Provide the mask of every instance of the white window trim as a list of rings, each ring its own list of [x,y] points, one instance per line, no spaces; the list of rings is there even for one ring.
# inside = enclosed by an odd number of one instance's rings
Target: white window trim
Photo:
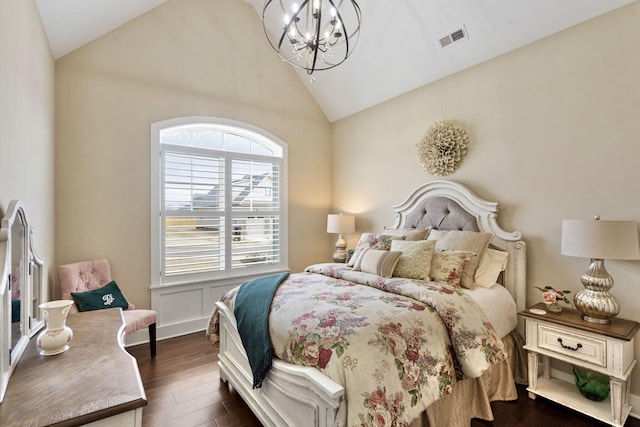
[[[151,143],[150,152],[151,156],[150,175],[150,221],[151,289],[222,280],[233,278],[254,277],[258,274],[288,270],[288,172],[287,168],[288,148],[286,143],[275,136],[264,130],[247,123],[221,118],[202,116],[190,116],[170,119],[151,124]],[[256,140],[265,139],[278,144],[282,150],[282,160],[280,179],[280,193],[281,217],[280,239],[281,245],[280,264],[253,268],[249,271],[243,270],[230,270],[216,275],[215,279],[210,276],[206,277],[192,277],[183,281],[173,280],[169,283],[163,283],[161,279],[161,271],[162,267],[161,252],[162,239],[160,214],[162,209],[161,202],[161,182],[160,178],[161,168],[160,132],[168,128],[186,125],[195,123],[215,125],[221,127],[227,126],[231,128],[242,129],[243,133],[253,134]]]

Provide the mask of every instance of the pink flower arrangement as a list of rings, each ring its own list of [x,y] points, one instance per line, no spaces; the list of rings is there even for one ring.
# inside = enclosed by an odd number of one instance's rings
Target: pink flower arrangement
[[[569,300],[567,296],[571,291],[567,290],[556,290],[548,285],[544,287],[535,287],[542,292],[542,297],[545,304],[552,304],[561,301],[571,306],[572,304],[570,300]]]

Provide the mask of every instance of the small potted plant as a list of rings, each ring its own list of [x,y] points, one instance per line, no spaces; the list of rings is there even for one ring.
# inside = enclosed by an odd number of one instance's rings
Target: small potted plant
[[[554,313],[558,313],[562,311],[562,307],[559,302],[563,302],[571,307],[573,305],[566,295],[572,291],[566,290],[556,290],[548,285],[543,287],[535,287],[542,292],[542,296],[543,300],[546,305],[548,310]]]

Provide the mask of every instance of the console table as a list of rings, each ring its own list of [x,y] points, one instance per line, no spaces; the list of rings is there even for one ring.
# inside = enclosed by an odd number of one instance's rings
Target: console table
[[[67,324],[73,330],[74,336],[68,351],[54,356],[40,356],[34,338],[30,342],[10,379],[4,400],[0,405],[0,426],[45,426],[54,424],[58,426],[74,426],[86,424],[93,426],[141,426],[142,408],[147,402],[136,360],[122,348],[125,325],[121,309],[114,308],[68,315]]]

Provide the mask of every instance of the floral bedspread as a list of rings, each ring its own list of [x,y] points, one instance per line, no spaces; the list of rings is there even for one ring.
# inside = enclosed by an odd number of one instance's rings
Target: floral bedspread
[[[352,271],[349,267],[333,264],[318,264],[308,267],[303,273],[293,274],[278,288],[272,303],[269,328],[275,356],[290,363],[315,367],[345,388],[346,401],[340,411],[344,419],[336,420],[338,426],[406,426],[440,396],[450,393],[454,383],[464,378],[478,377],[492,364],[506,359],[503,344],[479,307],[461,291],[444,284],[401,278],[386,278],[366,273]],[[218,344],[218,314],[214,311],[206,334],[213,344]],[[222,298],[232,309],[237,288]]]

